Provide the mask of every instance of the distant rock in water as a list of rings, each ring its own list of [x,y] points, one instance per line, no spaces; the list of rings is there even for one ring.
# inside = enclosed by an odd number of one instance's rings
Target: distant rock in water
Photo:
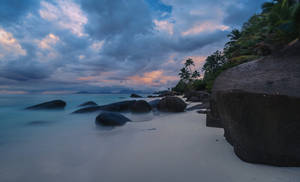
[[[133,93],[133,95],[132,93],[130,97],[133,98],[142,98],[142,96],[138,95]]]
[[[46,109],[44,110],[59,109],[63,109],[66,105],[66,103],[64,101],[60,100],[55,100],[47,102],[32,106],[26,108],[26,109],[33,110],[41,110]]]
[[[169,96],[167,96],[159,101],[158,105],[158,109],[159,111],[168,112],[183,112],[185,109],[187,105],[183,100],[177,97]]]
[[[96,117],[96,119],[95,123],[98,125],[105,126],[121,126],[125,124],[131,120],[121,114],[117,113],[109,112],[105,112],[100,114]]]
[[[134,100],[129,100],[131,101],[126,101],[118,102],[106,105],[99,106],[95,106],[83,108],[73,112],[74,113],[86,113],[98,111],[110,111],[117,112],[130,111],[131,108],[136,101]]]
[[[150,112],[152,109],[151,105],[147,102],[143,100],[138,100],[140,101],[136,101],[131,107],[130,110],[135,113],[141,113]]]
[[[53,124],[53,122],[47,121],[43,121],[37,120],[39,121],[32,121],[25,124],[28,126],[43,126]]]
[[[259,163],[281,166],[300,166],[300,74],[300,41],[294,45],[262,59],[245,63],[227,70],[220,75],[215,81],[212,91],[212,103],[211,108],[214,113],[218,113],[221,123],[224,128],[226,140],[233,145],[236,155],[241,159],[248,162]]]
[[[82,104],[79,105],[79,107],[90,106],[97,106],[97,104],[96,103],[92,101],[87,101],[89,102],[86,102]]]

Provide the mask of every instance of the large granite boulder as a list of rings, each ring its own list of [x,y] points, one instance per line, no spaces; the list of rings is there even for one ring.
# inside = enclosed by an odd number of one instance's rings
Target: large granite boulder
[[[159,101],[158,106],[157,106],[159,111],[168,112],[183,112],[185,109],[187,105],[183,100],[177,97],[169,96],[167,96]]]
[[[79,105],[79,107],[92,106],[97,106],[97,104],[96,103],[92,101],[88,101],[88,102],[83,103]]]
[[[26,109],[33,110],[46,110],[61,109],[65,109],[63,108],[67,105],[66,104],[64,101],[60,100],[55,100],[47,102],[46,102],[32,106],[26,108]]]
[[[132,106],[130,109],[132,112],[137,113],[141,113],[150,112],[152,109],[151,105],[149,105],[149,103],[143,100],[138,100],[140,101],[136,101]]]
[[[105,112],[100,114],[96,117],[96,119],[95,123],[98,125],[107,126],[121,126],[127,123],[127,122],[131,120],[121,114],[117,113],[109,112]]]
[[[293,45],[272,55],[259,60],[249,62],[230,69],[222,73],[215,81],[212,91],[213,112],[217,112],[225,131],[225,138],[233,145],[235,153],[243,160],[248,162],[269,164],[279,166],[300,166],[300,94],[300,42]]]

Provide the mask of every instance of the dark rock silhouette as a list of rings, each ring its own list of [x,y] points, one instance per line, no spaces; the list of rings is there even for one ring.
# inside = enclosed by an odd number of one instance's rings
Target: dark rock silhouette
[[[92,106],[97,106],[97,104],[96,103],[92,101],[87,101],[89,102],[86,102],[82,104],[79,105],[79,107]]]
[[[154,109],[156,108],[157,110],[158,104],[159,103],[161,99],[154,99],[156,100],[149,101],[149,103],[153,110]]]
[[[95,123],[98,125],[105,126],[121,126],[127,123],[127,122],[131,120],[121,114],[117,113],[109,112],[105,112],[100,114],[96,117],[96,119]]]
[[[185,109],[187,105],[183,100],[177,97],[169,96],[167,96],[159,101],[158,105],[158,109],[159,111],[168,112],[183,112]]]
[[[142,96],[138,95],[133,93],[133,95],[132,93],[130,97],[133,98],[142,98]]]
[[[149,103],[143,100],[138,100],[140,101],[136,101],[131,107],[130,110],[135,113],[141,113],[150,112],[152,109],[151,105],[149,105]]]
[[[64,101],[60,100],[55,100],[47,102],[32,106],[26,108],[26,109],[33,110],[41,110],[46,109],[44,110],[59,109],[63,109],[66,105],[66,103]]]
[[[291,46],[268,57],[258,60],[245,63],[225,71],[215,81],[212,91],[212,112],[217,112],[225,131],[225,136],[229,143],[233,145],[236,155],[243,160],[248,162],[259,163],[281,166],[300,166],[300,113],[299,111],[300,105],[300,44],[299,42]]]
[[[187,97],[187,101],[194,102],[208,102],[210,97],[210,94],[208,92],[202,91],[188,91],[190,92],[186,92],[184,96],[186,99]]]

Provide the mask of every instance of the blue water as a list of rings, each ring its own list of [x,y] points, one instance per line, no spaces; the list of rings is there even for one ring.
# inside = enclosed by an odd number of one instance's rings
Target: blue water
[[[40,121],[46,123],[47,125],[58,124],[62,125],[66,121],[74,120],[75,118],[70,115],[70,113],[77,109],[79,105],[87,101],[93,101],[100,105],[102,105],[124,100],[130,99],[129,94],[85,94],[87,95],[79,94],[75,94],[73,95],[0,95],[0,146],[6,144],[13,142],[17,142],[25,139],[39,132],[45,132],[43,128],[38,128],[30,127],[30,122]],[[48,111],[36,111],[24,110],[26,107],[55,99],[61,99],[65,101],[67,105],[64,110]],[[80,120],[82,117],[76,115],[76,120]]]

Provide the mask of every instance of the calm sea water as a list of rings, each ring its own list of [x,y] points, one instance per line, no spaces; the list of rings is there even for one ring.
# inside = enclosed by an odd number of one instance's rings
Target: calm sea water
[[[29,127],[31,122],[41,122],[40,126],[44,125],[46,126],[55,125],[67,125],[74,121],[86,120],[84,116],[79,116],[73,117],[70,113],[78,108],[78,104],[79,105],[87,101],[93,101],[100,105],[107,104],[119,101],[130,99],[128,94],[101,94],[97,95],[91,94],[76,94],[72,95],[0,95],[0,146],[6,144],[13,142],[19,142],[25,140],[29,137],[34,135],[39,132],[45,132],[45,128],[34,128],[33,126]],[[24,110],[26,107],[55,99],[60,99],[64,100],[68,104],[64,110],[48,111],[34,111]]]

